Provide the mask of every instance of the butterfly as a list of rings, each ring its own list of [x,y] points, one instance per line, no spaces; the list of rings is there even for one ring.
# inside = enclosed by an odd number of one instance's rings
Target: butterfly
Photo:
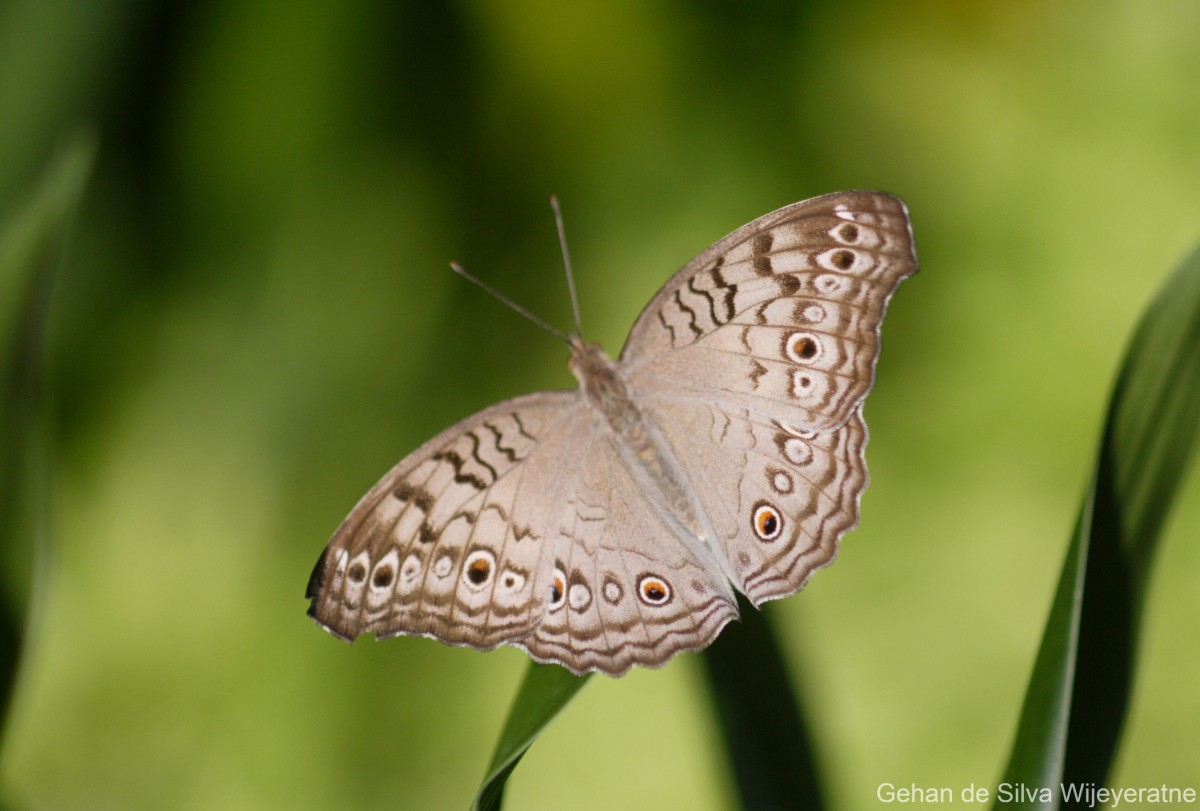
[[[737,614],[736,588],[755,605],[796,593],[815,570],[833,562],[840,538],[857,524],[860,496],[866,485],[864,399],[873,385],[882,319],[898,283],[918,270],[910,222],[904,202],[880,191],[847,191],[795,203],[753,221],[713,245],[673,275],[639,315],[617,360],[577,335],[569,336],[569,367],[580,384],[575,390],[533,393],[498,403],[451,426],[402,460],[363,497],[333,535],[308,582],[309,614],[325,629],[348,642],[368,631],[378,639],[411,634],[486,650],[506,643],[580,674],[594,670],[618,677],[634,665],[661,666],[677,653],[705,648]]]

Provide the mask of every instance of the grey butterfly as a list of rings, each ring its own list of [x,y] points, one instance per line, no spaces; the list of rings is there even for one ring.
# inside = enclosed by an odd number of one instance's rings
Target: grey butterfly
[[[482,649],[515,644],[537,661],[619,676],[635,665],[660,666],[677,653],[705,648],[737,613],[735,587],[757,605],[798,592],[815,570],[832,562],[841,537],[857,523],[860,494],[866,486],[864,400],[873,383],[881,321],[898,283],[918,269],[909,219],[903,202],[883,192],[850,190],[799,202],[762,217],[717,242],[671,277],[638,318],[616,362],[599,347],[571,336],[569,366],[580,384],[576,390],[533,393],[494,405],[446,429],[396,465],[365,495],[334,534],[308,581],[309,614],[324,628],[347,642],[368,631],[378,638],[417,634]]]

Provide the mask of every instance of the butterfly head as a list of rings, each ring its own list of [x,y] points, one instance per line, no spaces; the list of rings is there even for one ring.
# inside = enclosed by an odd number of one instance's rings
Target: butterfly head
[[[615,367],[613,362],[608,356],[603,347],[598,344],[585,342],[575,335],[571,335],[569,341],[571,355],[568,360],[568,367],[572,373],[586,389],[589,381],[615,375]]]
[[[574,334],[570,338],[571,354],[567,366],[578,380],[585,395],[602,413],[609,414],[616,408],[628,403],[628,396],[623,382],[614,363],[599,344],[585,342]]]

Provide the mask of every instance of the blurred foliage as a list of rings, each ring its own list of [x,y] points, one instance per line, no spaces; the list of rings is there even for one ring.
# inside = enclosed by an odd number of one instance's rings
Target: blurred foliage
[[[464,807],[481,777],[526,660],[514,649],[481,654],[417,639],[341,646],[306,620],[303,589],[311,566],[340,519],[382,472],[442,426],[504,396],[571,384],[561,347],[450,274],[452,258],[556,324],[570,321],[548,196],[563,201],[587,333],[615,351],[640,308],[674,268],[735,227],[785,203],[844,188],[883,187],[909,202],[923,268],[891,305],[877,387],[868,405],[872,480],[860,527],[801,596],[767,607],[813,725],[831,806],[870,807],[878,784],[992,785],[1013,728],[1122,345],[1154,288],[1199,235],[1200,9],[1187,2],[807,4],[721,0],[581,3],[181,2],[10,0],[0,8],[0,223],[30,194],[63,134],[86,122],[100,134],[93,182],[55,284],[47,343],[48,416],[56,445],[56,533],[0,763],[0,795],[13,807],[229,808]],[[523,761],[505,790],[510,807],[639,807],[667,796],[680,808],[724,808],[735,800],[695,656],[661,670],[593,680]],[[1188,785],[1199,757],[1199,544],[1200,500],[1194,476],[1159,552],[1126,734],[1113,783]]]
[[[0,559],[0,646],[0,733],[8,716],[8,704],[20,664],[31,596],[50,534],[53,503],[49,449],[51,442],[51,419],[44,405],[43,360],[46,318],[55,275],[74,215],[80,203],[94,154],[94,140],[84,131],[70,135],[27,200],[21,200],[8,219],[0,223],[0,548],[6,551]]]

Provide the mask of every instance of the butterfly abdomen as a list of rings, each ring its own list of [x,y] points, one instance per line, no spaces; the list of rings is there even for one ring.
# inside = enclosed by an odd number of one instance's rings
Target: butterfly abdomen
[[[579,380],[586,400],[595,412],[602,416],[611,432],[618,454],[649,501],[689,548],[702,560],[711,563],[713,585],[733,599],[719,560],[713,552],[715,534],[692,485],[665,439],[649,417],[637,406],[617,366],[598,345],[578,342],[572,345],[571,370]]]

